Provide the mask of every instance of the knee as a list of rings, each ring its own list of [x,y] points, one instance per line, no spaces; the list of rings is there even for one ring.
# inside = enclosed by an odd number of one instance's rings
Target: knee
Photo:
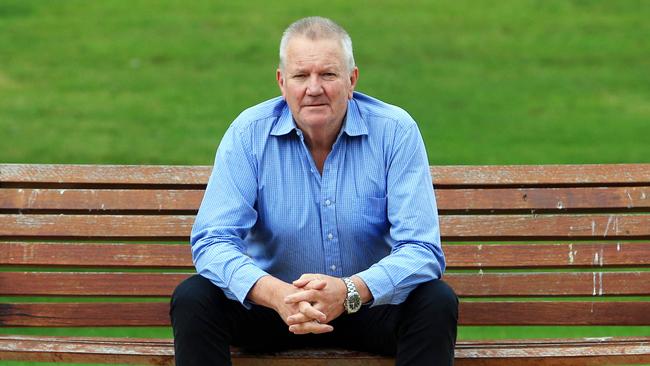
[[[459,304],[457,296],[453,290],[448,284],[441,280],[434,280],[420,285],[410,294],[407,300],[407,314],[411,314],[419,318],[419,321],[433,323],[437,326],[446,325],[456,327],[458,320],[458,308]]]
[[[220,291],[207,279],[199,275],[193,275],[182,282],[177,286],[172,295],[170,305],[170,313],[172,317],[185,313],[200,313],[202,309],[208,309],[213,308],[210,303],[217,301]]]

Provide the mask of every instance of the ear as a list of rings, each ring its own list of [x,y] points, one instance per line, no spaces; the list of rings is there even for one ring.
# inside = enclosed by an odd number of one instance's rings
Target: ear
[[[353,93],[357,83],[359,76],[359,71],[356,65],[350,74],[350,83],[348,95],[348,99],[352,99],[353,97]]]
[[[278,68],[276,72],[276,79],[279,87],[281,91],[282,96],[286,99],[285,94],[285,84],[284,86],[285,81],[283,75],[282,76],[282,71]]]

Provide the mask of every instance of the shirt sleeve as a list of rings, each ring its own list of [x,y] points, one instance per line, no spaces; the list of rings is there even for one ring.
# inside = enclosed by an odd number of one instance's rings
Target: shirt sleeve
[[[426,150],[417,125],[413,121],[403,132],[394,148],[387,166],[387,216],[391,226],[390,235],[394,244],[390,254],[364,271],[357,274],[367,285],[373,296],[373,306],[387,304],[398,304],[404,301],[412,290],[422,283],[441,278],[445,268],[445,258],[441,247],[438,215]]]
[[[245,307],[250,307],[250,303],[245,299],[249,291],[259,278],[267,274],[255,264],[245,252],[244,239],[257,220],[257,213],[255,206],[257,190],[256,164],[250,149],[250,138],[245,138],[242,130],[233,125],[226,132],[218,148],[213,169],[198,213],[191,232],[192,256],[197,272],[222,289],[228,298],[240,301]]]

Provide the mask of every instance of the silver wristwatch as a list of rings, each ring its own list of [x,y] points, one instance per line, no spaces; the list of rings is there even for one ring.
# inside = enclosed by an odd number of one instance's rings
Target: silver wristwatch
[[[360,309],[362,304],[360,295],[357,290],[355,285],[351,279],[347,277],[342,278],[347,288],[347,295],[345,300],[343,304],[345,309],[348,314],[351,314],[356,312]]]

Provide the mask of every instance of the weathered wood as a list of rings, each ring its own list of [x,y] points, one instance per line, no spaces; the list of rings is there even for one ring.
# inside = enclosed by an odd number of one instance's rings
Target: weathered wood
[[[549,268],[566,267],[645,267],[650,266],[650,242],[637,242],[583,243],[574,243],[539,244],[471,245],[445,245],[444,250],[449,269],[492,268],[526,268],[545,267]]]
[[[594,184],[617,185],[650,183],[650,164],[608,164],[604,165],[542,165],[484,166],[434,166],[430,167],[435,185],[445,186],[468,185],[507,185],[511,186],[532,185],[575,185]],[[211,166],[146,166],[112,165],[67,165],[45,164],[41,165],[23,164],[0,164],[0,183],[118,184],[206,184],[211,170]]]
[[[124,165],[83,165],[51,164],[0,164],[0,183],[71,184],[115,184],[122,185],[126,184],[133,185],[206,185],[211,171],[210,166],[168,166]]]
[[[592,165],[536,165],[486,166],[430,166],[431,173],[433,178],[434,186],[458,186],[462,185],[477,186],[521,186],[532,185],[536,186],[573,185],[617,185],[642,184],[647,185],[650,181],[650,164],[607,164],[601,165],[596,164]]]
[[[580,188],[525,188],[515,189],[511,188],[489,189],[437,189],[436,194],[438,207],[441,212],[456,211],[469,213],[488,210],[525,211],[609,210],[613,209],[634,210],[646,210],[650,208],[650,187],[596,187]],[[121,210],[146,210],[155,211],[172,210],[197,211],[204,193],[201,189],[78,189],[12,188],[0,190],[0,209],[11,210],[79,210],[98,211]]]
[[[642,338],[585,338],[583,339],[512,341],[507,340],[490,342],[476,341],[458,341],[456,352],[456,364],[473,366],[514,364],[533,365],[596,365],[607,364],[611,361],[630,363],[650,362],[648,354],[650,345]],[[86,362],[161,365],[173,365],[173,342],[168,339],[135,339],[87,338],[33,336],[0,336],[0,357],[9,354],[16,358],[21,357],[20,353],[28,353],[31,360],[36,354],[39,361],[63,362]],[[294,350],[264,354],[251,354],[233,347],[232,352],[234,365],[248,366],[285,365],[343,365],[347,366],[366,365],[393,365],[394,359],[360,352],[339,349],[311,350]]]
[[[0,272],[0,295],[47,296],[116,296],[125,297],[134,296],[138,297],[149,296],[171,296],[174,289],[179,283],[191,275],[183,273],[105,273],[83,272]]]
[[[11,210],[43,210],[106,211],[117,210],[126,211],[133,210],[166,211],[176,210],[187,211],[197,211],[205,191],[196,190],[124,189],[62,189],[16,188],[14,189],[0,189],[0,209]]]
[[[91,267],[180,268],[194,269],[189,244],[137,244],[115,243],[54,243],[40,242],[36,243],[28,242],[0,242],[0,265],[8,265]]]
[[[612,302],[590,301],[461,301],[459,318],[460,325],[590,325],[650,325],[650,301],[622,301]],[[139,302],[105,303],[88,302],[78,303],[28,303],[0,304],[0,326],[7,327],[81,327],[104,326],[169,326],[169,303],[165,302]]]
[[[195,216],[183,215],[51,215],[0,215],[0,237],[68,238],[134,238],[138,239],[177,240],[187,241]]]
[[[620,215],[581,214],[577,215],[492,215],[440,216],[441,234],[444,240],[517,240],[610,239],[650,239],[650,214]],[[0,238],[67,238],[71,237],[94,238],[125,238],[187,240],[194,220],[194,216],[180,215],[10,215],[0,215]]]
[[[650,267],[650,242],[618,242],[586,243],[570,243],[540,244],[458,244],[444,246],[448,269],[530,268],[589,267]],[[0,242],[0,265],[94,267],[179,268],[193,269],[189,244],[138,244],[116,243],[59,243],[37,242]]]
[[[440,213],[441,230],[449,269],[477,269],[473,272],[447,273],[445,278],[461,297],[460,318],[461,325],[650,325],[650,272],[635,267],[650,267],[650,241],[638,241],[650,239],[650,164],[624,164],[620,165],[431,167]],[[29,273],[18,267],[12,272],[0,271],[0,295],[13,296],[0,305],[0,327],[169,326],[169,294],[190,273],[106,272],[106,268],[181,268],[193,272],[187,240],[211,167],[50,165],[0,164],[0,240],[0,265],[37,267]],[[650,362],[650,337],[636,339],[486,341],[458,343],[457,365],[585,365]],[[170,341],[85,338],[11,339],[0,336],[0,358],[50,361],[163,364],[173,363]],[[297,351],[268,355],[250,354],[234,349],[235,365],[344,365],[393,364],[391,359],[339,350]],[[67,302],[25,303],[21,296],[123,297],[102,302],[73,300]],[[96,268],[94,272],[39,272],[40,268]],[[555,296],[592,296],[595,301],[559,298]],[[555,268],[561,271],[539,272],[538,268]],[[132,240],[153,242],[149,244],[130,244]],[[173,240],[183,244],[156,244]],[[34,242],[53,239],[66,242]],[[104,239],[122,243],[98,243]],[[500,274],[491,269],[505,269]],[[595,268],[587,273],[582,268]],[[91,240],[96,243],[74,242]]]
[[[484,297],[493,296],[506,297],[529,296],[629,296],[650,294],[650,272],[635,272],[516,273],[446,274],[445,279],[455,290],[460,297]],[[119,273],[71,272],[0,272],[0,295],[45,296],[170,296],[177,284],[191,275],[182,273]]]
[[[552,325],[556,326],[569,325],[650,325],[650,302],[644,301],[621,301],[613,302],[591,301],[560,301],[556,302],[550,301],[475,301],[470,302],[461,302],[459,323],[463,325]]]
[[[552,240],[585,239],[597,240],[606,238],[611,240],[650,239],[650,215],[645,214],[631,215],[622,215],[582,214],[580,215],[492,215],[440,216],[441,234],[445,240],[454,241],[481,240]]]
[[[528,188],[472,189],[436,189],[437,208],[442,212],[452,211],[470,213],[478,211],[537,211],[556,212],[586,210],[594,211],[629,210],[639,211],[650,209],[650,187],[598,187],[580,188],[573,187],[569,188]]]

